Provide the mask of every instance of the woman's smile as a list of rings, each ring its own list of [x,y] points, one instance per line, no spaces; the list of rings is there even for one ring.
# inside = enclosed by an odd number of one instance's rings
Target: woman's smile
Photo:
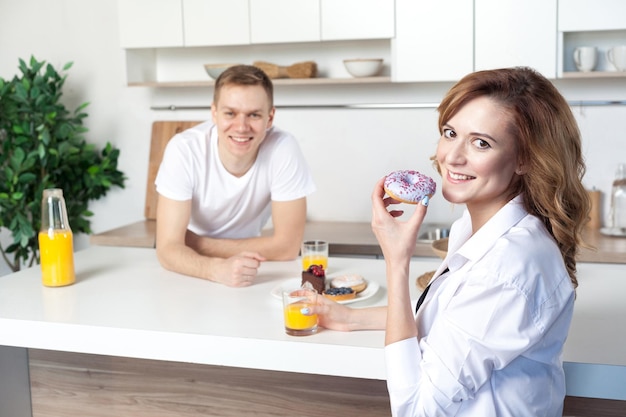
[[[472,176],[471,176],[453,172],[448,172],[448,174],[452,180],[459,181],[464,181],[469,180],[477,178]]]

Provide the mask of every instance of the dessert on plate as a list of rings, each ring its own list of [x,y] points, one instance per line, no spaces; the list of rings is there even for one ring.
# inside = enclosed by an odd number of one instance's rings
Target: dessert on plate
[[[301,284],[303,285],[308,281],[318,293],[322,294],[326,288],[326,278],[324,268],[320,265],[311,265],[306,271],[302,271],[302,279]]]

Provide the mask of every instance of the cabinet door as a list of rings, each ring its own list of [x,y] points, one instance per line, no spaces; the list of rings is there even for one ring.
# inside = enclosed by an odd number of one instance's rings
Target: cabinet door
[[[426,81],[456,81],[473,70],[473,5],[471,1],[463,0],[396,0],[396,37],[392,41],[392,80],[399,82]]]
[[[181,0],[118,0],[118,12],[120,43],[123,48],[143,48],[183,46],[183,31],[182,8]]]
[[[537,70],[547,77],[556,78],[557,44],[557,0],[475,0],[475,69],[479,70],[515,66],[528,66]]]
[[[185,46],[209,46],[250,44],[250,33],[248,0],[183,0],[184,32]]]
[[[586,31],[615,30],[622,30],[626,29],[626,2],[623,0],[559,0],[559,30],[563,32]]]
[[[249,0],[250,10],[250,31],[251,43],[273,43],[306,42],[320,41],[320,7],[319,0]]]
[[[386,39],[394,37],[395,32],[394,27],[395,10],[393,1],[385,0],[321,0],[321,37],[322,41],[339,40],[368,39]]]

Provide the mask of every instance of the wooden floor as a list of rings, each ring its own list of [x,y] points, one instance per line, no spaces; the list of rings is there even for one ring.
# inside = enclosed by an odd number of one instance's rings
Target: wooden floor
[[[626,401],[609,400],[601,399],[574,397],[566,397],[564,405],[564,409],[563,416],[582,417],[626,417]]]
[[[325,376],[157,361],[49,351],[29,349],[29,362],[33,417],[189,417],[206,416],[239,417],[257,416],[348,417],[390,416],[389,400],[385,381]],[[626,417],[626,401],[619,401],[572,397],[566,397],[563,415],[575,417]]]

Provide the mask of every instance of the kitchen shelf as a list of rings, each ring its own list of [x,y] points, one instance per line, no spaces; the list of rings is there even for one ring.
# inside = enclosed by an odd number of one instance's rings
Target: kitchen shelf
[[[626,72],[610,71],[592,71],[588,72],[572,71],[564,71],[562,78],[565,79],[577,79],[600,78],[626,78]]]
[[[286,85],[292,85],[296,86],[303,85],[333,85],[356,84],[365,84],[390,83],[392,79],[388,76],[377,76],[375,77],[347,78],[329,78],[283,79],[276,79],[272,80],[275,86]],[[212,87],[216,83],[212,80],[204,81],[169,81],[162,82],[158,81],[144,82],[129,82],[127,86],[134,87],[148,87],[171,88],[204,87]]]
[[[280,86],[333,85],[370,84],[382,84],[391,83],[391,77],[387,76],[377,76],[375,77],[349,78],[333,78],[281,79],[273,79],[273,85]],[[214,86],[214,80],[208,80],[204,81],[160,81],[138,82],[129,82],[128,87],[135,87],[172,88],[210,87]],[[588,72],[570,71],[565,71],[560,79],[583,79],[622,78],[626,79],[626,72],[610,71],[592,71]]]

